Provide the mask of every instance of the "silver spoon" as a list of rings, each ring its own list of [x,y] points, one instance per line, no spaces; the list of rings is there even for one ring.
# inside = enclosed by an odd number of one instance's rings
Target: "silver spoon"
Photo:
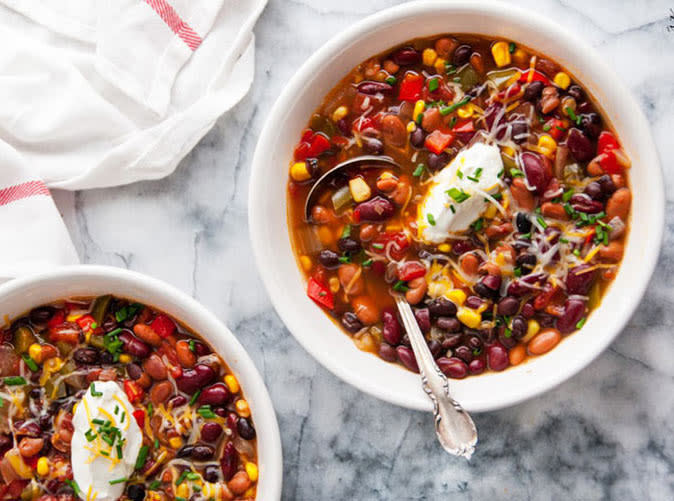
[[[308,222],[311,217],[311,210],[315,196],[321,191],[318,188],[337,173],[346,169],[355,167],[362,168],[379,168],[386,166],[399,168],[399,165],[392,158],[385,156],[364,155],[351,158],[335,166],[324,174],[314,183],[307,196],[304,210],[305,214],[305,218]]]
[[[394,298],[405,328],[410,340],[419,369],[423,389],[432,401],[436,433],[439,442],[448,453],[468,459],[472,456],[478,439],[476,427],[471,417],[450,394],[448,380],[438,367],[428,347],[425,339],[417,323],[409,303],[399,294],[394,294]]]

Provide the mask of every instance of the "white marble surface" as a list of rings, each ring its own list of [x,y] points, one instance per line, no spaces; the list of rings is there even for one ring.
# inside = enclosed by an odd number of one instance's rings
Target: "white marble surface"
[[[55,194],[83,262],[126,267],[164,279],[195,296],[233,329],[251,354],[269,387],[282,431],[285,467],[284,500],[369,499],[613,499],[674,500],[674,294],[669,287],[674,268],[673,231],[666,233],[662,257],[641,308],[612,347],[587,369],[546,395],[510,409],[475,416],[482,440],[471,463],[446,456],[435,444],[430,416],[389,405],[355,391],[322,368],[296,343],[272,309],[254,265],[247,230],[247,186],[255,143],[267,111],[290,76],[315,49],[337,32],[370,13],[400,3],[394,0],[271,0],[255,29],[257,37],[257,77],[250,94],[215,126],[170,178],[113,189]],[[674,0],[525,0],[517,2],[556,19],[598,50],[634,92],[652,124],[666,174],[667,187],[672,188],[671,162],[674,101],[674,33],[667,32],[669,10]],[[674,216],[668,215],[668,228],[674,231]]]

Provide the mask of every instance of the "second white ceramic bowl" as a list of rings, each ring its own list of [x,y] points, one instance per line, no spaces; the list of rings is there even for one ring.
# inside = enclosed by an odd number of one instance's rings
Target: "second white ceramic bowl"
[[[86,297],[110,294],[139,301],[157,308],[178,319],[205,339],[223,359],[236,376],[249,403],[257,435],[257,448],[260,473],[257,494],[257,500],[279,500],[281,496],[282,474],[282,456],[280,436],[275,412],[263,381],[249,356],[234,335],[212,314],[188,295],[161,281],[141,274],[113,267],[84,265],[67,267],[14,280],[0,286],[0,317],[8,316],[14,318],[37,306],[71,297]]]
[[[633,201],[631,230],[623,262],[617,277],[598,309],[591,315],[582,330],[568,337],[552,351],[525,364],[507,370],[450,382],[453,394],[469,411],[485,411],[510,405],[539,394],[562,382],[593,361],[619,333],[639,304],[658,257],[664,221],[663,181],[656,150],[643,114],[620,80],[595,51],[558,25],[528,10],[490,1],[428,2],[405,4],[368,17],[332,39],[307,60],[287,86],[269,114],[255,153],[249,196],[249,222],[253,246],[260,272],[276,310],[295,337],[314,357],[335,374],[363,391],[393,403],[410,408],[431,410],[431,403],[422,390],[417,375],[358,350],[352,341],[305,295],[305,284],[291,248],[286,216],[286,196],[287,172],[293,149],[313,112],[327,93],[357,64],[378,53],[411,39],[445,33],[478,33],[518,41],[551,57],[572,72],[602,105],[632,159],[631,182]]]

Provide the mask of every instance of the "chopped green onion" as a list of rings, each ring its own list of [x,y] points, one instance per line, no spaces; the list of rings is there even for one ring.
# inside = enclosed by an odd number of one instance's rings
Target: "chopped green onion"
[[[542,216],[538,216],[537,218],[537,222],[545,229],[548,226],[546,222]]]
[[[569,201],[573,195],[574,194],[574,190],[572,188],[568,188],[564,193],[563,192],[562,199],[565,203]]]
[[[157,489],[161,486],[161,482],[157,480],[155,480],[149,484],[148,489],[151,490],[159,490]]]
[[[199,397],[201,393],[201,389],[199,389],[193,394],[189,402],[189,405],[193,405]]]
[[[579,256],[580,256],[580,249],[576,248],[573,252],[574,255]]]
[[[513,269],[513,273],[515,277],[521,277],[522,273],[522,271],[521,267],[516,267]]]
[[[427,219],[429,223],[431,226],[435,226],[436,224],[436,222],[434,216],[430,213],[427,214]]]
[[[110,485],[116,485],[114,484],[124,483],[128,481],[128,478],[124,477],[108,481]]]
[[[103,393],[95,390],[95,383],[92,383],[91,386],[90,390],[92,396],[95,397],[99,397],[103,395]]]
[[[76,481],[68,479],[69,480],[65,480],[65,483],[70,486],[77,495],[80,496],[82,492]]]
[[[386,78],[385,82],[392,86],[396,84],[397,82],[397,81],[396,77],[392,76],[388,76],[390,77]]]
[[[340,263],[344,264],[352,262],[349,256],[340,256],[338,259]]]
[[[551,125],[549,124],[545,124],[542,129],[543,129],[543,131],[547,132],[551,130]]]
[[[196,473],[192,472],[188,472],[189,473],[185,476],[189,480],[195,481],[193,480],[199,480],[200,478],[200,476]]]
[[[446,62],[445,65],[445,70],[446,74],[450,75],[456,72],[456,69],[454,65],[448,62]]]
[[[89,429],[85,434],[85,436],[88,442],[89,442],[93,441],[96,437],[97,436],[95,432],[91,429]]]
[[[428,88],[431,93],[439,88],[439,78],[433,78],[428,81]]]
[[[470,195],[462,190],[460,190],[455,187],[453,187],[448,190],[447,189],[447,193],[456,203],[461,203],[470,198]]]
[[[448,106],[440,108],[440,113],[444,116],[448,115],[469,102],[472,98],[470,96],[466,96],[458,102]]]
[[[380,243],[373,243],[372,246],[374,248],[380,250],[384,249],[384,245]]]
[[[404,280],[399,280],[394,284],[393,289],[394,290],[398,292],[405,292],[409,290],[409,289],[405,284]]]
[[[567,244],[569,243],[569,240],[563,237],[560,237],[559,240],[559,242]]]
[[[584,317],[576,324],[576,327],[577,329],[581,329],[585,323],[587,318],[585,317]]]
[[[418,164],[414,171],[412,175],[415,177],[419,177],[423,174],[425,167],[426,166],[422,163]]]
[[[202,405],[197,411],[198,414],[203,417],[208,419],[213,418],[217,416],[212,410],[210,406],[211,405]]]
[[[194,353],[196,353],[196,344],[194,339],[190,339],[188,343],[189,349]]]
[[[147,445],[143,445],[140,450],[135,464],[135,469],[140,469],[145,465],[148,455],[149,451],[149,447]]]
[[[8,377],[4,378],[4,384],[8,386],[15,386],[28,384],[24,377],[18,376],[11,376],[13,377]]]
[[[510,171],[511,177],[515,178],[518,177],[525,177],[525,175],[523,171],[519,169],[515,168],[511,168]]]
[[[344,227],[343,232],[342,230],[341,238],[349,238],[351,235],[352,230],[352,226],[350,224],[346,224]]]
[[[372,265],[373,261],[373,259],[368,259],[364,261],[363,260],[362,266],[364,267],[368,267]]]
[[[463,179],[464,175],[462,171],[459,168],[456,173],[458,178],[461,179]]]
[[[458,120],[456,116],[452,116],[450,120],[449,127],[452,128],[455,126]]]
[[[148,415],[149,416],[151,417],[152,416],[154,411],[153,404],[150,402],[147,407]]]
[[[454,206],[455,205],[450,204],[450,209],[453,214],[457,213],[456,212],[456,210]]]
[[[482,229],[484,222],[483,218],[478,218],[476,221],[471,224],[472,229],[476,232],[480,231]]]
[[[188,470],[184,470],[178,478],[175,483],[176,486],[179,486],[186,478],[189,471]]]
[[[516,46],[514,42],[510,42],[508,47],[509,51],[511,54],[515,52],[516,48]]]
[[[0,407],[1,409],[4,405],[4,400],[1,396],[0,398]]]
[[[153,443],[155,449],[159,449],[160,445],[158,438],[155,438],[154,443],[154,445]]]
[[[22,354],[22,358],[24,362],[29,369],[34,372],[38,371],[39,368],[35,361],[29,356],[25,354]]]

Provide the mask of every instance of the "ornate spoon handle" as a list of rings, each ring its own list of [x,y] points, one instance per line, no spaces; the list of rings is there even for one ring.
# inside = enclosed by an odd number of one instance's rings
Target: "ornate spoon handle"
[[[405,299],[399,295],[395,295],[395,300],[404,325],[409,337],[419,369],[423,388],[433,403],[436,434],[440,443],[448,453],[470,459],[474,451],[477,440],[477,430],[471,417],[451,396],[449,390],[449,383],[446,377],[439,369],[427,345],[423,335],[419,328],[411,308]]]

